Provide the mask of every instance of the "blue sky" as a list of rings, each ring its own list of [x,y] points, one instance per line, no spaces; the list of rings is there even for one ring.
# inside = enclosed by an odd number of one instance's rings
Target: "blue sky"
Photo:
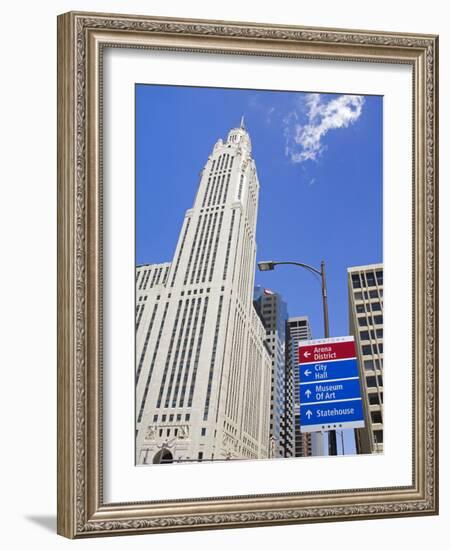
[[[229,129],[238,125],[243,114],[251,138],[260,184],[257,236],[257,260],[299,261],[319,267],[321,259],[326,261],[330,319],[330,336],[348,335],[348,304],[346,270],[348,266],[382,262],[382,98],[378,96],[346,96],[343,89],[340,94],[316,94],[295,92],[136,85],[136,263],[158,263],[172,260],[185,211],[192,206],[199,181],[199,174],[218,137],[226,138]],[[256,283],[281,293],[287,303],[290,315],[309,315],[315,339],[323,336],[320,284],[311,273],[292,266],[281,266],[270,273],[256,272]]]

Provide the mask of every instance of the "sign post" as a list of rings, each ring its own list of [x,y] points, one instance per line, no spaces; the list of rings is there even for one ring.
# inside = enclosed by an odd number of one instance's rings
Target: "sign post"
[[[353,336],[336,337],[299,342],[300,396],[300,426],[301,432],[312,432],[364,427],[364,416],[355,345]]]

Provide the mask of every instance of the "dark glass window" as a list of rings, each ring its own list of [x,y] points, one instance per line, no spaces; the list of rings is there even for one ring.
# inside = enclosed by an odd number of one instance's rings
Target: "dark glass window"
[[[366,383],[368,387],[376,387],[376,380],[375,376],[369,376],[367,377],[366,378]]]
[[[367,285],[370,287],[376,286],[374,273],[370,272],[366,274]]]
[[[369,396],[369,403],[372,405],[378,405],[380,404],[379,395],[376,393],[370,393]]]
[[[379,411],[371,411],[371,418],[373,423],[382,423],[382,419],[381,412]]]
[[[363,355],[372,355],[372,347],[369,345],[365,345],[363,346],[362,347],[362,351]]]
[[[373,360],[365,360],[364,363],[364,369],[366,370],[373,371],[374,369],[374,364]]]
[[[381,430],[375,430],[374,433],[374,439],[375,443],[383,443],[383,431]]]
[[[353,288],[361,288],[361,283],[360,279],[359,274],[352,274],[352,282]]]

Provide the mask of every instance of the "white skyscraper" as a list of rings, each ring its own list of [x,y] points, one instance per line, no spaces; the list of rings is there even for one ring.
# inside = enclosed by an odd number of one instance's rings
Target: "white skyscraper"
[[[255,164],[251,156],[251,141],[242,121],[240,127],[231,130],[225,142],[218,140],[203,170],[194,204],[186,213],[172,262],[137,267],[136,284],[136,463],[143,464],[178,461],[268,457],[271,374],[271,358],[264,344],[265,329],[253,306],[253,299],[256,247],[255,237],[259,187]]]

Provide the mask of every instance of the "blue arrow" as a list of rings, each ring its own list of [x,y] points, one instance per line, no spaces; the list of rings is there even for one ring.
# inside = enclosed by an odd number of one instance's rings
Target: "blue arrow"
[[[338,379],[343,378],[358,377],[358,365],[356,359],[345,359],[337,361],[302,364],[299,365],[300,373],[300,383],[311,381],[321,381]]]
[[[357,377],[352,379],[342,380],[337,380],[330,382],[326,380],[319,382],[315,382],[307,384],[301,384],[299,397],[300,405],[315,402],[324,402],[361,397],[361,392],[359,380]]]
[[[361,398],[356,400],[344,401],[334,403],[310,404],[305,412],[300,414],[300,424],[304,426],[313,425],[327,425],[340,424],[348,422],[362,421],[364,418]]]

